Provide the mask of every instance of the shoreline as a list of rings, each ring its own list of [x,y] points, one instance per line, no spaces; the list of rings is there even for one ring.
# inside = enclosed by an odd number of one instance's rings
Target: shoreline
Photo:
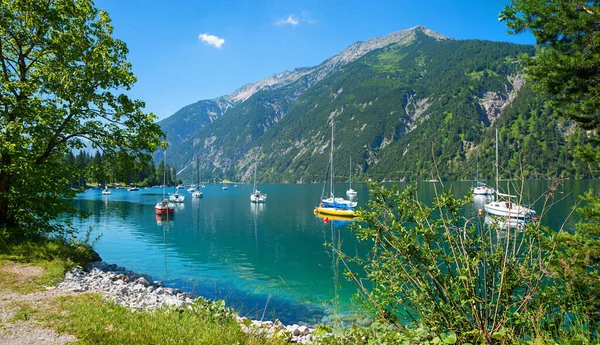
[[[207,302],[212,306],[222,306],[221,302],[208,300],[201,296],[195,297],[188,293],[176,288],[164,287],[162,281],[153,280],[151,276],[137,273],[115,264],[109,264],[103,261],[96,261],[87,264],[84,270],[75,268],[65,273],[64,280],[57,286],[60,289],[78,293],[89,292],[97,292],[123,306],[135,310],[150,310],[163,307],[170,307],[178,309],[191,308],[190,304],[200,300]],[[295,324],[291,325],[284,325],[279,320],[271,321],[254,320],[239,316],[238,312],[231,309],[237,322],[245,333],[256,333],[268,336],[283,335],[288,336],[290,342],[304,344],[312,342],[314,329],[308,326]]]

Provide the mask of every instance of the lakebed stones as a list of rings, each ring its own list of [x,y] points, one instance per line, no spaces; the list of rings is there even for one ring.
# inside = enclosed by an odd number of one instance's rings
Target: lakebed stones
[[[168,306],[178,308],[191,308],[190,303],[195,302],[193,296],[178,289],[164,287],[162,281],[154,281],[148,274],[139,274],[114,264],[108,264],[102,261],[97,261],[87,265],[85,270],[74,269],[66,273],[64,281],[59,284],[59,288],[75,292],[99,292],[109,297],[119,304],[135,310],[159,308],[163,306]],[[236,320],[244,332],[273,337],[283,337],[294,343],[306,344],[313,341],[313,329],[306,326],[295,325],[285,326],[278,319],[274,322],[266,321],[250,320],[244,317],[236,316]],[[215,306],[205,306],[207,310]],[[223,302],[215,302],[216,305]]]

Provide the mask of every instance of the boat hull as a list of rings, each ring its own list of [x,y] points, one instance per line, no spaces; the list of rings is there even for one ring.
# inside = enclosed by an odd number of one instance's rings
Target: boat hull
[[[473,194],[476,195],[492,195],[495,193],[494,189],[485,187],[477,187],[473,189]]]
[[[357,215],[354,210],[343,209],[324,207],[317,207],[315,210],[316,213],[326,215],[330,215],[344,217],[356,217]]]
[[[532,210],[515,204],[511,202],[494,202],[485,205],[485,209],[487,213],[491,215],[512,218],[525,219],[533,217],[536,213]]]
[[[170,203],[166,201],[158,202],[156,206],[155,204],[155,209],[156,215],[172,215],[174,212],[174,204]]]
[[[256,191],[250,195],[250,201],[253,203],[266,203],[267,195],[265,194],[261,194],[260,192]]]
[[[179,194],[175,193],[177,194],[174,194],[170,195],[169,200],[172,202],[176,203],[180,203],[184,202],[185,198],[183,195]]]

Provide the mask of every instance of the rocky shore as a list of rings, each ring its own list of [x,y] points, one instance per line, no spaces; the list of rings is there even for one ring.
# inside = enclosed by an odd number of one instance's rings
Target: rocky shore
[[[60,289],[75,292],[99,292],[112,299],[117,303],[126,307],[138,310],[158,308],[165,306],[177,308],[191,308],[197,299],[205,300],[201,297],[195,297],[178,289],[164,287],[162,281],[156,281],[146,274],[139,274],[116,265],[99,261],[88,264],[85,270],[74,269],[66,273],[64,281],[58,285]],[[306,344],[312,342],[314,329],[305,326],[295,325],[284,325],[280,322],[252,320],[237,315],[235,316],[243,331],[248,333],[253,332],[271,336],[287,336],[290,342]],[[219,302],[211,302],[215,304]]]

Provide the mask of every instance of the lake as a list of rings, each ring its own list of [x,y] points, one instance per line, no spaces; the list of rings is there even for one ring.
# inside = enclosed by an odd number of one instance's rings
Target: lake
[[[326,222],[314,215],[313,210],[318,202],[323,186],[319,184],[289,185],[289,184],[260,185],[261,191],[268,194],[267,204],[251,204],[249,200],[252,185],[231,186],[225,191],[218,185],[207,185],[202,199],[192,199],[191,194],[182,190],[186,198],[184,204],[178,204],[172,219],[156,218],[154,206],[162,196],[162,188],[132,192],[123,189],[113,190],[111,196],[101,196],[101,190],[93,190],[80,194],[74,202],[78,208],[93,212],[88,219],[73,218],[74,226],[84,232],[93,226],[92,237],[102,235],[94,247],[104,261],[122,266],[140,273],[147,273],[167,286],[180,288],[211,299],[225,299],[228,304],[250,318],[270,320],[279,319],[285,323],[329,323],[354,317],[358,310],[350,298],[355,292],[354,285],[343,278],[344,267],[324,243],[332,243],[347,252],[360,250],[347,222]],[[600,194],[600,183],[596,180],[568,180],[554,192],[555,205],[541,218],[544,224],[556,229],[564,225],[568,229],[573,229],[577,215],[565,222],[579,196],[590,188]],[[544,197],[537,200],[551,185],[551,181],[526,181],[524,185],[526,199],[540,215]],[[434,187],[441,191],[440,183],[418,183],[419,200],[430,203],[434,194]],[[460,196],[467,194],[471,187],[471,182],[444,182],[444,186]],[[364,206],[368,197],[368,185],[356,183],[353,187],[358,193],[359,206]],[[483,204],[474,203],[465,209],[465,216],[475,216]],[[337,195],[344,195],[348,184],[336,184]]]

